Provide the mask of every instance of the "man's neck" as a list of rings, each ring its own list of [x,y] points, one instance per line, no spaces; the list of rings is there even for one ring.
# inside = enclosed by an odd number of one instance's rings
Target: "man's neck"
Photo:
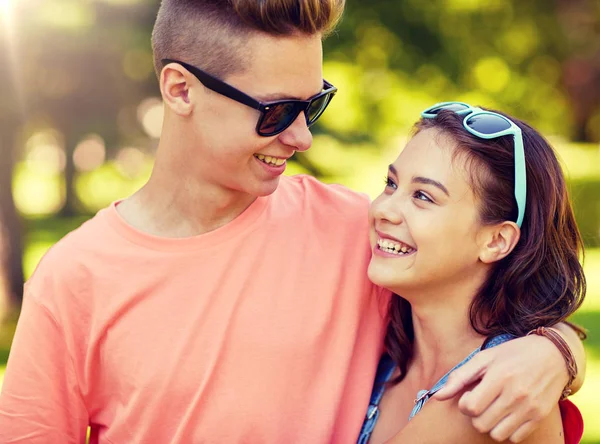
[[[190,180],[186,180],[163,173],[159,170],[155,169],[148,183],[136,193],[119,204],[117,209],[122,218],[133,227],[143,232],[160,237],[179,238],[195,236],[215,230],[231,222],[251,205],[257,197]]]

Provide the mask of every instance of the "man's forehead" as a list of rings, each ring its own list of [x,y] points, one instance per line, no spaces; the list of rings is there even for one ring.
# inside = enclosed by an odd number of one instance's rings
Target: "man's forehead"
[[[298,99],[305,100],[322,91],[323,86],[322,59],[322,44],[319,36],[291,36],[279,37],[258,35],[251,38],[246,47],[250,53],[246,69],[233,77],[238,77],[240,82],[255,93],[256,97],[264,101],[268,101],[288,99]]]

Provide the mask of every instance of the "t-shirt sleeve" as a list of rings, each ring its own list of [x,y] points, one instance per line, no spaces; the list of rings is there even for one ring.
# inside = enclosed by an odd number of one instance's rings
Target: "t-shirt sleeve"
[[[26,443],[30,444],[53,443],[75,444],[85,443],[87,427],[89,419],[81,394],[72,359],[66,345],[64,331],[49,310],[30,295],[26,293],[11,350],[0,396],[0,443]]]

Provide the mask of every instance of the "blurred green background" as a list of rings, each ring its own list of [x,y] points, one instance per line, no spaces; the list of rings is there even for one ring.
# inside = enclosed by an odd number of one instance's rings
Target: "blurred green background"
[[[436,101],[459,100],[502,109],[532,123],[551,139],[564,164],[578,220],[588,250],[584,266],[590,287],[585,304],[573,319],[589,329],[587,379],[583,390],[573,398],[583,410],[586,422],[585,443],[600,443],[600,334],[600,185],[600,3],[596,0],[348,0],[347,11],[339,30],[325,42],[325,77],[339,88],[339,93],[315,130],[314,148],[294,160],[287,173],[307,172],[329,182],[340,182],[375,197],[381,190],[388,163],[396,157],[420,111]],[[0,329],[0,387],[20,304],[22,282],[31,274],[41,256],[57,240],[106,205],[133,192],[148,178],[161,127],[162,107],[153,72],[150,35],[159,0],[0,0],[0,291],[0,312],[5,320]]]

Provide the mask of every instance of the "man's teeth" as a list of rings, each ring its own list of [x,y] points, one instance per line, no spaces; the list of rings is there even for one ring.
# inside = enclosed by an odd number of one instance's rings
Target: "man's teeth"
[[[377,243],[380,250],[382,250],[389,253],[401,255],[404,254],[410,254],[416,250],[404,244],[394,242],[390,240],[384,239],[379,239]]]
[[[276,157],[267,156],[260,154],[256,154],[255,157],[265,163],[276,166],[280,166],[284,164],[285,163],[285,159],[275,158]]]

